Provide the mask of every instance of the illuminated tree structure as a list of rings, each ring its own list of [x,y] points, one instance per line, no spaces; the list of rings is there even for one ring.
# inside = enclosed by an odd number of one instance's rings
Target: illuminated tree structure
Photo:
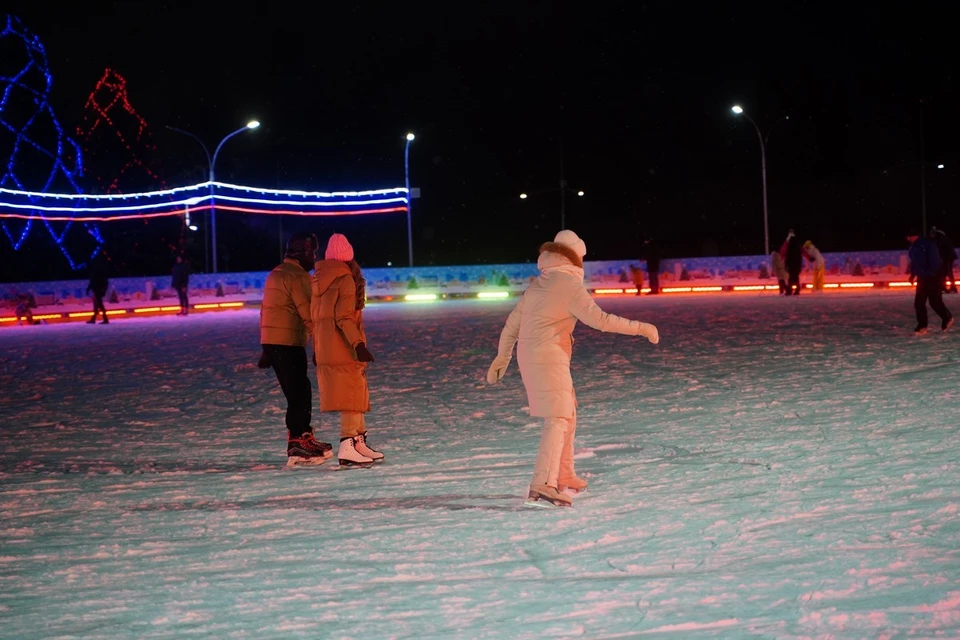
[[[158,154],[146,121],[132,106],[128,93],[126,80],[115,70],[107,68],[86,101],[84,119],[76,134],[84,149],[88,177],[96,179],[96,191],[101,194],[119,194],[166,188],[166,184],[160,176]],[[153,221],[145,218],[111,226],[105,231],[112,255],[122,271],[130,273],[157,271],[163,267],[171,252],[182,248],[183,224],[171,219]]]
[[[0,36],[0,158],[7,157],[0,176],[0,188],[37,192],[81,193],[79,179],[82,174],[82,158],[80,147],[65,134],[49,102],[52,80],[44,47],[39,38],[26,29],[17,17],[6,16]],[[26,220],[1,220],[0,226],[15,251],[28,248],[34,256],[21,258],[26,263],[49,259],[47,254],[48,241],[31,230],[45,230],[74,270],[85,266],[85,259],[103,242],[97,226],[87,222],[75,225],[72,220],[51,222],[42,211],[33,211]],[[75,261],[72,253],[85,257]]]

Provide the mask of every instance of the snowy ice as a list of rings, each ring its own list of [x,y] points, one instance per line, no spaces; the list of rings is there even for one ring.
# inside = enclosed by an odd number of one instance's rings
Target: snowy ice
[[[523,505],[541,425],[529,417],[515,360],[500,386],[482,382],[512,301],[372,305],[366,314],[370,346],[378,360],[368,369],[373,408],[367,419],[371,441],[388,459],[377,468],[337,471],[334,462],[315,468],[285,470],[284,401],[271,370],[260,370],[256,310],[117,321],[108,326],[77,324],[0,328],[0,636],[7,638],[291,638],[634,638],[851,638],[956,637],[960,634],[960,407],[958,333],[911,336],[915,324],[910,293],[835,294],[790,298],[732,294],[599,299],[604,309],[659,325],[661,344],[577,328],[573,372],[580,404],[576,468],[591,484],[570,509],[533,509]],[[337,441],[334,416],[314,414],[319,439]]]

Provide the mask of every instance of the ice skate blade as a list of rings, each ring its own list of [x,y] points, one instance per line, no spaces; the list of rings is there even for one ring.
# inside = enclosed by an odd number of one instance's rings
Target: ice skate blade
[[[372,467],[374,463],[372,460],[368,462],[363,462],[341,459],[339,459],[339,464],[340,468],[365,468]]]
[[[317,456],[309,458],[305,458],[294,456],[288,457],[288,459],[286,466],[290,468],[318,466],[328,461],[331,457],[323,457]]]
[[[529,491],[526,503],[531,506],[537,506],[546,508],[555,506],[558,507],[571,507],[572,503],[559,500],[553,500],[534,491]]]

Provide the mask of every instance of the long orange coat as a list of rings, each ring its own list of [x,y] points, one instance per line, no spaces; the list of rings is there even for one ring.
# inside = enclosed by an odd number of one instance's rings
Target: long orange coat
[[[366,377],[366,364],[358,361],[355,348],[361,342],[366,342],[361,309],[357,303],[357,284],[350,269],[345,262],[333,260],[322,260],[315,263],[315,271],[311,281],[311,302],[310,309],[313,328],[313,341],[317,362],[317,375],[320,394],[320,410],[324,412],[339,411],[367,412],[370,408],[368,387]]]

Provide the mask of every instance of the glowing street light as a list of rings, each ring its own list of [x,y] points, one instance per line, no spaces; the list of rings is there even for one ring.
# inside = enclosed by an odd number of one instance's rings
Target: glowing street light
[[[937,167],[937,169],[943,169],[945,168],[944,164],[938,164]]]
[[[226,141],[240,133],[258,128],[261,122],[255,120],[251,120],[245,126],[234,131],[223,138],[216,148],[212,158],[204,142],[195,135],[178,128],[167,126],[168,129],[188,136],[197,141],[203,149],[208,161],[210,190],[210,214],[212,257],[212,273],[217,273],[218,269],[216,230],[216,213],[214,197],[215,165],[220,150]]]
[[[409,150],[411,142],[416,138],[412,132],[408,132],[405,137],[406,141],[404,153],[404,163],[407,209],[408,252],[408,266],[413,268],[412,224],[411,220],[412,200],[412,195],[410,187],[409,170]]]
[[[581,197],[584,196],[584,191],[581,190],[577,192],[577,195]]]
[[[193,231],[197,231],[198,229],[198,227],[194,224],[190,224],[188,227],[189,230]]]
[[[519,197],[521,198],[519,199],[527,199],[528,197],[529,196],[525,193],[521,193]]]
[[[766,169],[766,148],[770,133],[775,126],[782,120],[789,120],[789,116],[785,116],[775,122],[768,130],[766,137],[762,134],[760,129],[756,122],[746,114],[740,105],[735,105],[730,108],[733,114],[746,118],[754,127],[756,131],[760,142],[761,152],[762,187],[763,201],[764,229],[764,240],[765,256],[770,254],[768,212]]]

